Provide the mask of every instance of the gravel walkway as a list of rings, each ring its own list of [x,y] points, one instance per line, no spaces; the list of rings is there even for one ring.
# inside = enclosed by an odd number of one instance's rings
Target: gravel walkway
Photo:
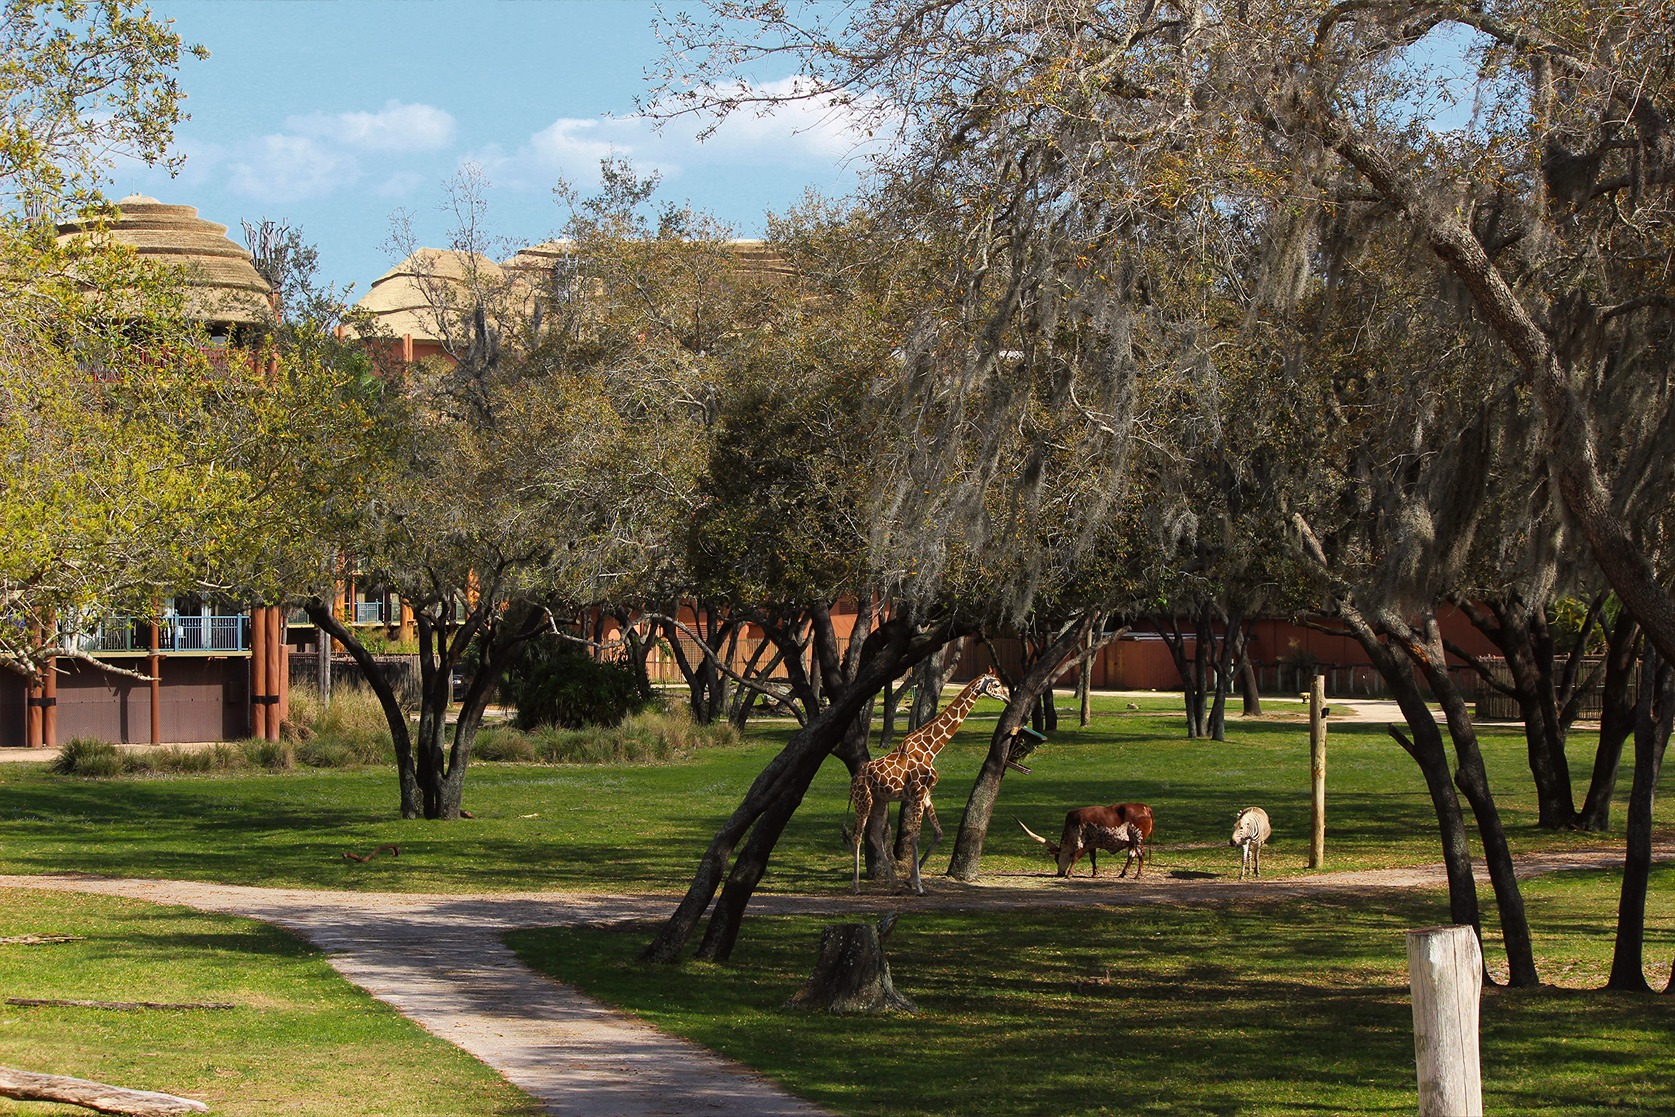
[[[668,915],[678,898],[664,894],[623,895],[556,893],[459,896],[335,892],[69,875],[0,876],[0,886],[107,894],[262,920],[289,929],[318,947],[347,979],[492,1067],[540,1102],[549,1113],[583,1117],[656,1117],[710,1112],[749,1117],[813,1117],[826,1111],[791,1096],[752,1070],[648,1026],[527,968],[500,941],[504,932],[518,928],[655,920]],[[963,885],[944,878],[927,879],[925,897],[873,895],[758,896],[751,909],[762,914],[810,913],[840,916],[887,911],[1035,908],[1092,904],[1209,903],[1232,899],[1446,886],[1441,867],[1317,874],[1251,882],[1158,874],[1144,880],[1060,880],[1045,874],[992,877],[980,885]],[[1620,865],[1621,850],[1600,849],[1523,859],[1519,875]],[[1658,849],[1658,859],[1675,859],[1675,845]]]

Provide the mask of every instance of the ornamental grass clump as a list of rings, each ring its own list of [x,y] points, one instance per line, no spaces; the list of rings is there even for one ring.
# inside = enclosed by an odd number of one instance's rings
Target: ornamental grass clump
[[[297,761],[294,745],[288,741],[272,741],[261,739],[249,739],[238,743],[238,747],[249,761],[250,766],[270,771],[287,771],[295,768]]]
[[[539,757],[545,762],[579,764],[663,762],[683,758],[699,748],[735,745],[739,742],[738,731],[726,722],[706,726],[695,723],[684,709],[670,710],[649,710],[630,715],[611,728],[596,726],[573,730],[563,730],[547,727],[531,733]]]
[[[489,726],[480,730],[476,736],[472,749],[472,759],[478,761],[512,763],[533,763],[539,760],[536,744],[531,735],[506,726]]]
[[[312,687],[296,687],[291,692],[289,717],[286,723],[286,736],[294,742],[294,758],[297,763],[313,768],[338,768],[380,764],[393,761],[393,747],[381,704],[373,691],[357,686],[335,687],[328,704]]]
[[[91,738],[75,738],[63,745],[58,754],[49,764],[49,771],[59,775],[71,775],[89,778],[108,778],[124,774],[125,770],[121,753],[113,743]]]

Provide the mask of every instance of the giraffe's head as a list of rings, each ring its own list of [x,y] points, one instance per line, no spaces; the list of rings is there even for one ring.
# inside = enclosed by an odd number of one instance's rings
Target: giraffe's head
[[[995,671],[991,669],[979,678],[973,692],[975,698],[990,697],[1005,703],[1009,702],[1010,696],[1008,688],[1002,683]]]

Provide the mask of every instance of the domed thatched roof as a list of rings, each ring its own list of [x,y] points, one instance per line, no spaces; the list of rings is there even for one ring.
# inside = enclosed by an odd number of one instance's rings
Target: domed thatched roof
[[[479,280],[498,285],[504,278],[500,266],[486,258],[449,250],[421,248],[373,282],[366,295],[356,305],[356,309],[376,315],[381,329],[397,337],[409,334],[416,340],[438,341],[440,332],[439,315],[450,312],[457,306],[470,304],[470,288]]]
[[[103,228],[115,242],[133,247],[143,257],[165,265],[183,267],[191,290],[189,305],[195,318],[215,324],[253,324],[269,322],[273,316],[268,283],[257,272],[249,252],[226,236],[228,227],[199,218],[195,206],[163,204],[152,198],[133,194],[117,202],[120,217]],[[58,225],[59,241],[88,234],[93,225],[79,221]]]

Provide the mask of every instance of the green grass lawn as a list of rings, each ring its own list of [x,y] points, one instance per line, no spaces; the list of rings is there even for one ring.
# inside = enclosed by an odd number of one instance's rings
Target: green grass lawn
[[[465,803],[476,818],[452,822],[404,821],[394,817],[397,794],[392,770],[300,770],[288,773],[95,780],[51,776],[35,765],[0,764],[0,871],[28,873],[61,871],[325,888],[431,891],[684,889],[700,852],[791,729],[779,726],[753,731],[743,747],[701,750],[681,763],[620,766],[475,765],[468,776]],[[1225,845],[1235,811],[1251,803],[1267,808],[1276,830],[1263,870],[1278,876],[1307,871],[1308,779],[1306,727],[1293,718],[1230,720],[1228,742],[1185,740],[1178,716],[1122,712],[1079,730],[1069,718],[1031,758],[1034,775],[1007,774],[985,849],[986,874],[1041,873],[1049,865],[1013,820],[1054,835],[1068,807],[1125,800],[1148,801],[1157,813],[1153,870],[1237,874],[1238,855]],[[1327,869],[1430,863],[1440,859],[1433,815],[1417,767],[1378,726],[1339,723],[1329,737]],[[826,762],[781,842],[763,887],[768,890],[834,892],[847,888],[850,861],[839,834],[848,812],[848,774],[836,760]],[[1522,736],[1497,729],[1485,733],[1484,750],[1514,850],[1596,845],[1617,837],[1537,831]],[[926,871],[941,870],[983,755],[995,710],[985,703],[939,760],[938,811],[949,837]],[[398,843],[402,856],[356,865],[343,855]],[[1586,741],[1577,740],[1571,762],[1579,777],[1592,766]],[[1659,825],[1675,825],[1667,795],[1659,804]]]
[[[813,965],[817,921],[751,917],[731,965],[646,970],[632,962],[649,929],[520,934],[518,947],[565,979],[753,1064],[840,1113],[1374,1113],[1411,1111],[1414,1096],[1402,929],[1446,920],[1441,892],[1300,903],[1266,902],[1255,885],[1246,901],[1203,909],[1119,907],[1004,913],[906,912],[889,944],[899,987],[922,1007],[920,1016],[868,1021],[787,1015],[780,1007]],[[742,747],[703,749],[677,763],[601,766],[474,765],[465,797],[475,819],[444,823],[397,820],[394,772],[378,769],[94,780],[52,776],[35,764],[0,764],[0,873],[74,872],[337,889],[466,892],[543,889],[683,891],[708,840],[792,728],[754,728]],[[9,995],[235,1000],[235,1013],[105,1018],[80,1010],[0,1010],[0,1061],[207,1097],[219,1113],[517,1113],[518,1098],[475,1065],[335,979],[318,954],[258,925],[115,900],[14,892],[0,934],[71,929],[88,941],[51,947],[0,947]],[[1051,866],[1011,819],[1051,834],[1072,805],[1142,799],[1157,811],[1151,873],[1238,874],[1238,855],[1225,844],[1237,808],[1264,805],[1277,831],[1263,868],[1275,878],[1307,872],[1308,743],[1298,704],[1256,722],[1230,718],[1228,742],[1186,741],[1171,697],[1105,700],[1088,729],[1068,718],[1032,758],[1033,775],[1007,775],[984,856],[990,884],[1025,874],[1051,888]],[[1491,1112],[1675,1112],[1669,1065],[1675,1000],[1579,992],[1603,983],[1617,898],[1609,876],[1576,873],[1526,885],[1542,978],[1572,988],[1485,996],[1485,1075]],[[1433,813],[1416,767],[1380,727],[1337,722],[1329,748],[1327,869],[1426,864],[1439,860]],[[777,850],[764,890],[843,895],[851,863],[838,833],[847,813],[848,776],[836,761],[827,762]],[[1515,851],[1620,844],[1623,806],[1609,836],[1536,830],[1521,734],[1488,729],[1483,750]],[[949,838],[926,872],[942,871],[996,711],[986,702],[940,759],[937,801]],[[1654,880],[1647,972],[1665,974],[1675,938],[1669,870]],[[289,1108],[346,1047],[369,1053],[338,1076],[341,1104],[316,1110]],[[341,855],[389,843],[402,853],[357,865]],[[1590,743],[1578,733],[1570,761],[1579,779],[1591,766]],[[1666,781],[1657,816],[1660,836],[1675,830]],[[470,1105],[437,1090],[439,1080],[458,1081]]]
[[[532,965],[752,1066],[820,1104],[853,1115],[1336,1114],[1411,1114],[1417,1097],[1403,930],[1436,922],[1440,899],[1434,895],[1264,903],[1254,891],[1252,900],[1203,908],[1117,905],[1055,912],[914,913],[908,901],[887,945],[896,987],[918,1005],[918,1015],[862,1018],[793,1013],[783,1006],[813,968],[823,919],[765,918],[749,922],[732,964],[650,969],[635,960],[648,928],[525,931],[509,940]],[[1488,990],[1483,1002],[1482,1070],[1489,1113],[1675,1113],[1669,1053],[1675,1038],[1675,999],[1545,988],[1533,991]],[[1598,986],[1608,969],[1612,939],[1601,919],[1615,910],[1617,879],[1608,873],[1534,880],[1526,888],[1543,971]],[[1665,899],[1652,912],[1665,970],[1675,923],[1675,905]],[[1652,886],[1663,897],[1675,889],[1675,868],[1665,868]]]
[[[114,898],[11,889],[0,907],[0,936],[74,934],[78,941],[43,945],[0,944],[0,987],[8,998],[234,1004],[229,1010],[121,1010],[0,1005],[0,1064],[46,1073],[59,1073],[197,1098],[219,1115],[387,1115],[395,1117],[522,1117],[540,1112],[528,1098],[467,1054],[425,1032],[335,974],[321,954],[285,932],[257,922]],[[86,1114],[86,1109],[0,1101],[0,1114]]]

